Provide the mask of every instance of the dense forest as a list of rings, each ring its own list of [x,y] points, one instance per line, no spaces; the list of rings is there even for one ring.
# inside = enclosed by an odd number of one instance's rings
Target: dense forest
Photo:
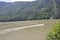
[[[60,0],[35,0],[37,1],[27,2],[21,2],[23,1],[17,2],[0,2],[0,22],[12,21],[16,21],[29,20],[35,20],[48,19],[52,18],[55,19],[60,19]]]

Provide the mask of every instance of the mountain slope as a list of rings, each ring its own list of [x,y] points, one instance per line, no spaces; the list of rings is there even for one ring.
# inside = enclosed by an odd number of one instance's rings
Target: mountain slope
[[[45,19],[49,19],[51,17],[55,18],[54,17],[55,17],[54,14],[55,16],[54,12],[55,12],[54,9],[54,5],[52,1],[53,0],[35,0],[37,1],[29,2],[18,2],[10,3],[6,3],[9,5],[1,4],[2,5],[6,5],[4,7],[0,8],[0,21],[12,21],[25,20],[34,20]],[[56,19],[57,18],[60,18],[60,16],[58,17],[56,15]],[[56,1],[56,3],[60,2],[60,1]],[[59,11],[58,15],[60,13]],[[1,6],[0,5],[0,7],[1,7]],[[59,7],[59,6],[58,5],[58,7]],[[53,13],[53,14],[52,15],[52,13]]]

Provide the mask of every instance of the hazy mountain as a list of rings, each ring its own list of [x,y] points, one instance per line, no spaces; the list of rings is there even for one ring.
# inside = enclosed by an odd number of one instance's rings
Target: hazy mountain
[[[37,1],[29,2],[13,2],[15,3],[9,2],[11,3],[4,2],[0,2],[0,21],[12,21],[16,20],[14,21],[23,20],[34,20],[45,19],[49,19],[50,17],[55,18],[60,18],[60,0],[55,0],[57,11],[56,15],[55,12],[54,8],[55,10],[54,6],[54,2],[51,0],[35,0]]]

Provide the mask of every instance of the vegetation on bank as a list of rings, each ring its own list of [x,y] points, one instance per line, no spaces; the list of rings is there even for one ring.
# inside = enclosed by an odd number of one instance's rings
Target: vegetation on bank
[[[48,35],[47,40],[60,40],[60,23],[56,23],[51,31]]]

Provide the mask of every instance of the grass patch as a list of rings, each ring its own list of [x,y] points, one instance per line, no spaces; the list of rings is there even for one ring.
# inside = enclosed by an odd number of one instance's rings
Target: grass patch
[[[60,40],[60,22],[59,22],[55,24],[51,31],[48,35],[47,40]]]

